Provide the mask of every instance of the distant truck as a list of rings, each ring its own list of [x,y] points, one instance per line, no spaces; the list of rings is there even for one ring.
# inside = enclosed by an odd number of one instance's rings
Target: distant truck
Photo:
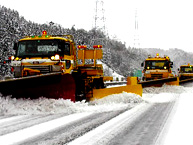
[[[152,57],[149,55],[147,59],[141,64],[141,67],[144,67],[143,71],[143,75],[142,80],[145,81],[157,79],[159,79],[173,77],[174,77],[173,72],[172,74],[173,63],[168,56],[160,57],[158,53],[157,52],[156,57]]]
[[[190,65],[189,63],[186,65],[181,65],[179,69],[178,68],[179,74],[180,81],[181,80],[185,80],[186,79],[193,78],[193,65]]]

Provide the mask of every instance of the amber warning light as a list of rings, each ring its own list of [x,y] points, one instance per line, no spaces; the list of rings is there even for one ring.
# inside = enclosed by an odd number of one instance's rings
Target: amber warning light
[[[102,45],[93,45],[93,48],[102,48]]]
[[[78,45],[78,48],[81,49],[86,49],[88,47],[85,45]]]

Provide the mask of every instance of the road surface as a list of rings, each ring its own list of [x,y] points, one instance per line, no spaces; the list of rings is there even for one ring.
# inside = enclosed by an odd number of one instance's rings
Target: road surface
[[[154,145],[160,142],[164,133],[165,129],[171,121],[171,119],[174,114],[175,110],[179,103],[180,92],[184,91],[182,87],[178,87],[176,88],[163,88],[159,94],[154,88],[154,93],[144,93],[143,100],[141,101],[133,99],[137,96],[129,95],[129,100],[117,103],[115,102],[100,104],[89,104],[85,105],[85,103],[73,104],[75,108],[79,104],[79,112],[44,114],[27,114],[22,115],[16,114],[12,115],[4,113],[0,115],[0,144],[6,145],[10,144],[23,145],[27,144],[32,145],[54,144],[85,145],[118,145],[116,144],[125,145]],[[80,111],[80,107],[85,106],[81,109],[84,111]],[[168,90],[174,91],[172,93]],[[189,88],[190,91],[193,88]],[[108,101],[112,101],[112,97],[111,99]],[[100,111],[96,111],[99,109],[100,107]],[[70,105],[66,107],[72,106]]]

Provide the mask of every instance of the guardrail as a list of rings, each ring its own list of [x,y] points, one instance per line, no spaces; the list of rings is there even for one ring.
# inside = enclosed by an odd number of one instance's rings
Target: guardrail
[[[107,86],[116,85],[124,85],[125,84],[126,86],[127,82],[128,81],[122,81],[120,82],[114,81],[110,82],[105,82],[106,87]]]

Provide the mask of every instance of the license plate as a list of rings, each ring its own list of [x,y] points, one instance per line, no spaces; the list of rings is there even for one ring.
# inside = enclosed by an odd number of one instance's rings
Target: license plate
[[[33,61],[33,64],[39,64],[39,61]]]

